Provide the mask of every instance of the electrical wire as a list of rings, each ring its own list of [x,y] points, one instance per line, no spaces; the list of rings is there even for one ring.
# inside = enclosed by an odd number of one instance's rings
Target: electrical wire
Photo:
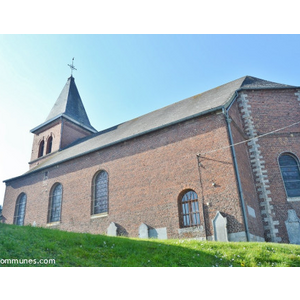
[[[257,136],[251,138],[234,144],[227,146],[212,150],[211,151],[198,153],[197,156],[199,156],[203,154],[207,154],[211,153],[225,149],[227,149],[231,147],[245,143],[255,139],[259,139],[260,138],[274,133],[285,129],[291,127],[300,123],[300,121],[299,121],[297,122],[296,122],[287,126],[280,128],[264,134]]]

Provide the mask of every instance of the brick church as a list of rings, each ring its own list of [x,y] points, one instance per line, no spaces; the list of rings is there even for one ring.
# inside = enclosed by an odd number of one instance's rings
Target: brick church
[[[249,76],[241,78],[134,119],[98,132],[90,123],[72,74],[68,79],[45,122],[32,129],[33,143],[29,171],[17,177],[5,180],[6,186],[3,209],[3,222],[10,224],[39,226],[70,231],[147,238],[192,238],[225,241],[265,241],[300,244],[300,173],[299,169],[300,147],[300,87],[276,83]]]

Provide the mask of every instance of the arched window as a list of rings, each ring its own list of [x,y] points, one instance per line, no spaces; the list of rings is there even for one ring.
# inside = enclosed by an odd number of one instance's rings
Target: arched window
[[[58,183],[56,184],[55,184],[51,190],[50,195],[49,201],[48,216],[48,223],[57,222],[59,222],[61,217],[62,194],[62,185]]]
[[[200,224],[200,217],[199,210],[198,197],[196,193],[192,190],[188,190],[190,191],[185,192],[179,200],[180,222],[180,226],[183,227],[199,226]]]
[[[26,194],[22,193],[21,193],[17,199],[15,209],[14,218],[14,222],[12,222],[16,225],[24,225],[25,212],[26,208],[27,197]]]
[[[108,212],[108,173],[105,171],[100,171],[100,172],[96,174],[93,180],[93,189],[92,196],[91,213],[92,215],[97,214]]]
[[[47,143],[46,154],[47,154],[51,153],[52,149],[52,144],[53,138],[54,137],[50,136],[47,141]]]
[[[288,197],[300,197],[300,175],[298,159],[296,159],[293,155],[287,153],[283,154],[279,157],[279,164],[286,191]]]
[[[44,150],[44,141],[43,139],[40,143],[39,147],[38,158],[42,156],[43,156]]]

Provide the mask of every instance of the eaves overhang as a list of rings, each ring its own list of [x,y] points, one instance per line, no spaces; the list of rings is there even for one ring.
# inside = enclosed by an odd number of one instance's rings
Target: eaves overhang
[[[86,126],[82,124],[70,117],[65,114],[61,114],[43,123],[29,131],[32,133],[35,133],[47,126],[54,122],[55,121],[61,118],[64,118],[75,124],[92,133],[96,133],[98,132],[96,129]]]

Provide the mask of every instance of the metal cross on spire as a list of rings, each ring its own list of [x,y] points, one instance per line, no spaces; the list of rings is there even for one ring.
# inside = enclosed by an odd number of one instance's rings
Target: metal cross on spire
[[[70,66],[71,72],[71,77],[73,77],[72,74],[73,74],[73,70],[77,70],[74,66],[73,61],[74,63],[74,58],[72,58],[72,65],[68,64],[69,68]]]

